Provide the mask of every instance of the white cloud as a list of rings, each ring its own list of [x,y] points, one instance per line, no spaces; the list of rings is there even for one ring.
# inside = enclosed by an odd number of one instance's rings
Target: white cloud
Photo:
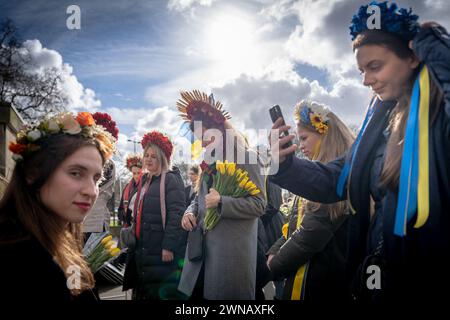
[[[24,50],[22,50],[22,54],[30,59],[30,63],[28,66],[28,71],[34,73],[41,73],[44,69],[53,68],[60,75],[62,92],[66,95],[68,103],[67,108],[70,110],[83,110],[94,111],[101,106],[101,102],[96,96],[94,91],[88,88],[84,88],[73,73],[73,68],[68,64],[63,62],[61,55],[56,51],[43,47],[40,41],[35,39],[36,40],[26,40],[23,44]]]
[[[195,5],[206,6],[211,6],[211,5],[214,0],[169,0],[167,7],[170,9],[168,10],[173,10],[181,12],[191,8],[191,7]]]

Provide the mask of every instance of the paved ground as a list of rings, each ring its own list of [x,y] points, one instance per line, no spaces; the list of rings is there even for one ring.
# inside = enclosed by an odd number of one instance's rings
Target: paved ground
[[[131,290],[129,290],[125,292],[122,291],[122,286],[100,286],[99,289],[101,300],[131,300]],[[273,300],[273,298],[275,291],[272,282],[269,282],[264,289],[265,295],[267,300]]]

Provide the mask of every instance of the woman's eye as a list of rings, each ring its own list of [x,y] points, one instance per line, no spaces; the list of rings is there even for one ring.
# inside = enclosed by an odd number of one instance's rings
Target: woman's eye
[[[70,176],[71,175],[75,177],[80,177],[81,175],[81,173],[77,171],[72,171],[74,172],[70,172]]]
[[[374,72],[379,70],[381,67],[381,65],[377,64],[373,65],[371,65],[369,69],[369,70]]]

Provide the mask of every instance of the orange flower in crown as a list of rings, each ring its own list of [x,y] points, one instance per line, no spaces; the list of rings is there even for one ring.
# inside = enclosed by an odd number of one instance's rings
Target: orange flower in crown
[[[97,141],[99,146],[99,150],[105,160],[109,159],[115,150],[115,140],[109,132],[105,130],[102,126],[96,125],[94,118],[89,112],[80,112],[75,117],[72,113],[64,112],[54,116],[45,118],[36,124],[26,126],[16,134],[16,142],[10,142],[9,149],[13,154],[14,161],[20,161],[34,152],[40,150],[43,142],[53,135],[79,135],[87,139],[93,139]]]
[[[79,112],[76,118],[77,122],[81,125],[79,126],[91,126],[95,125],[95,121],[91,113],[87,112]]]
[[[146,134],[145,134],[141,141],[141,144],[144,150],[145,150],[148,145],[153,144],[159,147],[163,152],[167,159],[170,159],[173,149],[173,145],[170,139],[165,135],[157,131],[152,131]]]
[[[195,120],[201,120],[206,117],[210,119],[214,122],[218,124],[223,124],[226,120],[232,118],[226,111],[222,109],[223,105],[219,101],[215,101],[212,94],[208,96],[206,93],[201,92],[196,90],[190,92],[184,91],[181,92],[181,96],[182,98],[178,100],[177,105],[181,117],[187,122],[191,122]]]

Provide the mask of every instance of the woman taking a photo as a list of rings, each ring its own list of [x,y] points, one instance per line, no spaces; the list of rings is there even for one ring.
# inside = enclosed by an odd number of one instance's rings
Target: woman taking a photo
[[[348,211],[344,202],[339,202],[335,204],[322,204],[305,200],[297,196],[294,201],[288,226],[285,227],[284,235],[270,248],[267,263],[275,278],[287,278],[284,288],[283,299],[292,300],[321,301],[330,301],[339,299],[346,290],[345,277],[346,248],[347,244],[347,232],[346,223]],[[345,154],[349,149],[354,139],[352,133],[338,117],[325,106],[316,102],[302,100],[295,108],[295,119],[301,151],[308,159],[325,163]]]
[[[441,263],[450,257],[450,221],[448,213],[450,209],[450,48],[449,36],[445,29],[435,23],[417,24],[418,16],[405,9],[398,10],[395,4],[371,2],[379,7],[381,18],[381,29],[368,29],[368,6],[362,6],[353,18],[350,27],[357,66],[363,75],[363,83],[371,88],[374,94],[361,130],[350,152],[344,157],[328,163],[313,162],[286,156],[293,152],[295,145],[281,150],[274,144],[272,152],[279,152],[280,170],[272,179],[279,185],[311,201],[330,203],[346,199],[352,213],[349,223],[349,257],[347,269],[348,281],[353,280],[355,297],[378,300],[391,299],[413,300],[439,298],[437,287],[447,288],[450,282],[446,265]],[[369,266],[376,266],[379,270],[376,281],[372,280],[373,288],[368,288],[367,281],[375,272]],[[282,130],[289,128],[278,119],[273,127]],[[370,204],[373,200],[375,215],[370,220]],[[281,146],[294,137],[290,136],[279,140]]]

